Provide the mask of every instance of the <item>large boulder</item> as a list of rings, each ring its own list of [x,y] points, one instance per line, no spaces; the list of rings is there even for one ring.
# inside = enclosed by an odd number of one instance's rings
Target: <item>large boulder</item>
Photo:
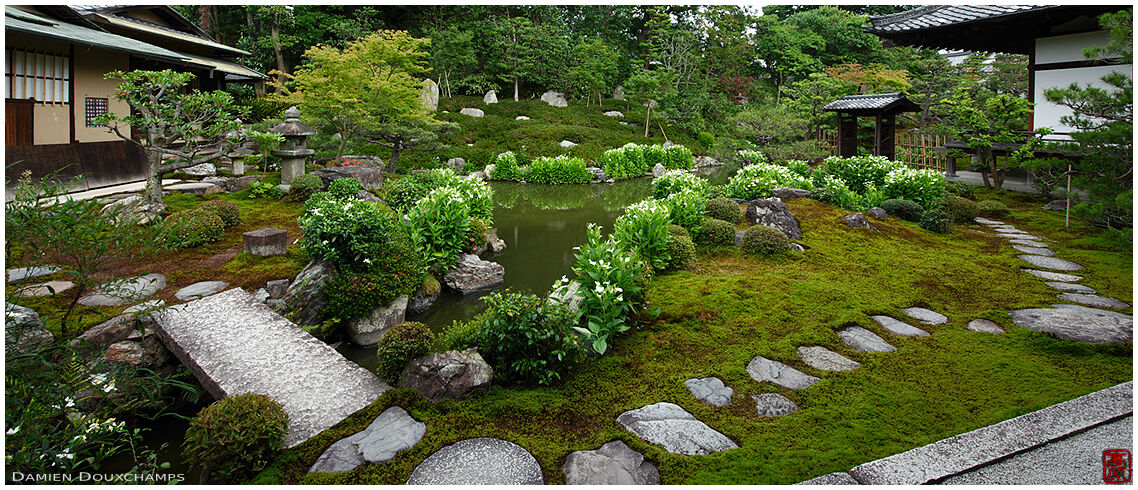
[[[1052,200],[1041,208],[1045,210],[1064,211],[1068,208],[1068,200]]]
[[[105,205],[101,210],[102,214],[110,217],[113,223],[119,225],[134,224],[141,225],[153,222],[168,206],[164,203],[150,204],[142,196],[134,195]]]
[[[189,167],[177,171],[190,176],[199,177],[215,176],[217,173],[217,167],[212,163],[204,163]]]
[[[461,108],[460,113],[468,116],[482,118],[480,117],[484,117],[484,111],[479,109],[471,108]]]
[[[613,92],[613,98],[617,100],[625,100],[625,94],[624,90],[622,86],[617,86]]]
[[[143,317],[128,313],[116,317],[92,327],[75,339],[70,342],[73,346],[85,343],[88,347],[98,350],[105,349],[111,345],[126,340],[144,327]]]
[[[575,313],[580,310],[581,305],[585,298],[580,291],[580,284],[574,280],[563,290],[556,289],[550,293],[548,299],[552,302],[565,304],[570,310]]]
[[[87,306],[118,306],[141,300],[155,294],[166,286],[166,276],[156,273],[152,273],[123,280],[112,281],[99,287],[97,293],[82,297],[78,303]]]
[[[861,228],[878,231],[868,220],[864,214],[859,212],[860,213],[853,213],[845,215],[842,219],[850,228]]]
[[[426,312],[436,302],[439,297],[441,292],[441,287],[431,295],[425,295],[421,290],[416,292],[409,300],[406,312],[412,315],[417,315]]]
[[[783,187],[772,189],[771,195],[780,199],[812,198],[812,191],[803,189]]]
[[[6,302],[5,317],[5,343],[7,352],[21,354],[36,351],[49,345],[54,339],[53,335],[45,329],[37,312],[29,308]]]
[[[382,167],[357,166],[344,166],[340,167],[331,167],[318,170],[311,174],[317,176],[323,180],[325,189],[330,184],[337,179],[346,177],[358,180],[362,185],[364,189],[375,190],[381,188],[383,183],[383,171]]]
[[[115,343],[107,347],[104,356],[108,361],[124,363],[133,366],[155,369],[170,364],[174,359],[173,355],[168,351],[157,335],[150,335],[137,340],[127,340]]]
[[[504,283],[504,267],[497,263],[485,261],[473,254],[465,254],[452,270],[448,271],[444,277],[444,283],[450,288],[464,295],[491,289],[500,286]]]
[[[558,107],[567,107],[568,104],[564,93],[553,91],[547,91],[541,96],[541,100],[551,106]]]
[[[324,288],[327,281],[336,276],[337,272],[331,264],[323,261],[312,261],[299,273],[289,286],[283,298],[278,312],[300,326],[316,325],[322,320],[323,312],[328,300],[324,292]]]
[[[449,351],[442,353],[431,354],[417,358],[408,363],[402,371],[398,387],[413,388],[432,401],[437,401],[444,398],[465,399],[476,390],[488,388],[493,376],[493,370],[483,359],[474,348],[463,351]]]
[[[878,220],[884,220],[888,219],[888,213],[882,208],[878,207],[874,207],[870,209],[864,213],[868,216]]]
[[[498,99],[496,95],[496,90],[490,90],[484,95],[483,102],[485,104],[494,104],[498,103]]]
[[[799,223],[787,206],[780,198],[773,197],[768,199],[757,199],[748,203],[746,218],[755,224],[771,226],[783,232],[790,240],[799,240],[803,238]]]
[[[643,455],[631,449],[623,441],[611,441],[601,446],[597,451],[575,451],[566,458],[563,470],[568,485],[656,485],[660,483],[659,473],[655,466],[645,461]]]
[[[481,437],[463,440],[442,448],[424,460],[415,469],[405,484],[412,485],[461,485],[465,486],[476,485],[543,485],[542,469],[535,457],[522,447],[508,441],[498,439]]]
[[[465,167],[466,163],[465,158],[452,158],[447,161],[447,166],[454,168],[456,172],[460,172]]]
[[[434,112],[438,110],[439,94],[439,85],[430,79],[427,79],[422,82],[423,88],[420,94],[420,102],[428,112]]]
[[[652,170],[652,174],[653,178],[658,178],[668,171],[662,164],[657,163]]]
[[[390,328],[404,322],[409,298],[406,294],[394,299],[391,304],[375,308],[371,313],[354,318],[347,322],[347,331],[352,341],[358,345],[369,346],[377,344]]]
[[[704,155],[705,156],[694,157],[693,162],[697,168],[712,167],[722,166],[725,164],[723,162],[719,161],[712,157]]]

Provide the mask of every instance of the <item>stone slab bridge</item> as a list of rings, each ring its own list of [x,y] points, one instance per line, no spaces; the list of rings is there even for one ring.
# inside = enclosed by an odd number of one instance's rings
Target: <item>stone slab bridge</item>
[[[285,439],[286,448],[295,446],[331,427],[372,402],[390,387],[367,370],[346,359],[332,348],[273,311],[240,288],[230,290],[154,313],[160,336],[167,346],[194,374],[206,390],[217,399],[250,392],[267,395],[281,404],[289,415],[289,433]]]

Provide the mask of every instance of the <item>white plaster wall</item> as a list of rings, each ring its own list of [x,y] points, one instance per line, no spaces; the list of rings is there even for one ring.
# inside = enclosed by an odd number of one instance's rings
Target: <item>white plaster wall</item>
[[[1058,133],[1071,132],[1071,128],[1061,123],[1059,118],[1072,113],[1067,108],[1048,102],[1044,96],[1044,91],[1049,88],[1064,88],[1073,83],[1098,87],[1107,88],[1106,84],[1100,79],[1114,70],[1133,77],[1133,66],[1129,65],[1122,65],[1091,67],[1040,71],[1035,72],[1035,89],[1034,98],[1035,102],[1034,129],[1049,127]]]
[[[1038,65],[1042,64],[1081,61],[1086,60],[1083,53],[1084,49],[1095,46],[1106,46],[1110,41],[1109,34],[1105,31],[1095,31],[1086,33],[1040,38],[1036,39],[1035,63]]]

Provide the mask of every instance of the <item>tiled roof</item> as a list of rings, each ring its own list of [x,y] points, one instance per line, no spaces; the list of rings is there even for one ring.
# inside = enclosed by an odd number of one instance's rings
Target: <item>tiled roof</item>
[[[823,107],[823,110],[828,111],[863,110],[873,110],[882,109],[900,101],[908,101],[901,93],[884,93],[882,94],[852,95],[843,97],[830,103]]]
[[[866,27],[869,32],[880,33],[901,32],[940,27],[988,19],[1030,10],[1051,8],[1051,6],[1005,5],[927,5],[901,13],[870,17],[870,26]]]

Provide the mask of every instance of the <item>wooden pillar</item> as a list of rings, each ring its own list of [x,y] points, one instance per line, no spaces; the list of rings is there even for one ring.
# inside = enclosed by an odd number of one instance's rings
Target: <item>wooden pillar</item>
[[[857,115],[846,113],[838,113],[838,136],[837,140],[838,152],[838,156],[843,157],[852,157],[857,155]]]
[[[875,126],[874,154],[893,160],[895,156],[895,114],[891,113],[881,113],[876,117]]]

